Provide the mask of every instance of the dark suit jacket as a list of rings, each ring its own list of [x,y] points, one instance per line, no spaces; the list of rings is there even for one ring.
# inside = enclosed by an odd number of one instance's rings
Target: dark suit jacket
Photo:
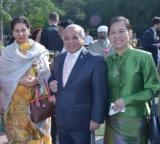
[[[103,123],[105,116],[107,108],[106,104],[107,96],[106,94],[107,92],[106,88],[105,63],[103,58],[99,56],[96,56],[92,54],[85,49],[84,48],[79,56],[73,68],[66,84],[63,88],[62,82],[63,66],[66,54],[66,53],[63,54],[58,57],[57,58],[54,63],[54,69],[50,78],[49,77],[49,82],[53,80],[54,79],[58,81],[58,92],[56,95],[56,118],[57,126],[63,128],[70,130],[88,130],[89,128],[89,124],[90,120],[92,120],[98,123]]]
[[[58,34],[57,29],[56,31],[57,27],[53,25],[51,26],[50,26],[42,31],[41,36],[40,43],[45,46],[48,50],[53,51],[61,51],[63,47],[63,42],[59,35]]]
[[[147,30],[146,30],[143,35],[142,38],[142,48],[147,51],[151,52],[155,63],[157,66],[158,54],[158,49],[157,45],[158,41],[157,37],[154,33],[152,29],[151,28]]]

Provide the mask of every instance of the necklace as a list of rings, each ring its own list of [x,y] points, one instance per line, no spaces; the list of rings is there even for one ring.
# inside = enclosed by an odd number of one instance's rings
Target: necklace
[[[31,45],[27,42],[24,42],[26,43],[20,44],[19,50],[20,48],[20,51],[26,51],[31,49]]]

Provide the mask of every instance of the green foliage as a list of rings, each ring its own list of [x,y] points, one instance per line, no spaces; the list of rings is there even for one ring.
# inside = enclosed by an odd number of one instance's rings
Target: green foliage
[[[110,20],[113,16],[121,15],[126,17],[130,19],[132,24],[135,31],[141,34],[144,30],[150,26],[150,21],[153,16],[160,16],[160,12],[159,10],[160,4],[160,0],[105,0],[2,0],[3,2],[3,10],[2,10],[4,22],[5,22],[5,26],[8,25],[8,21],[9,21],[11,17],[14,17],[18,15],[23,15],[27,17],[31,22],[33,28],[45,26],[47,25],[47,19],[48,13],[52,11],[57,11],[60,15],[62,20],[63,19],[71,19],[77,23],[81,24],[85,28],[89,28],[94,33],[95,30],[98,25],[104,24],[108,25],[108,24]],[[95,25],[91,25],[90,21],[92,16],[93,16],[97,14],[100,18],[100,22]]]
[[[128,18],[131,22],[135,31],[139,34],[141,34],[144,30],[150,26],[151,18],[154,16],[160,16],[160,12],[159,9],[160,5],[160,1],[158,0],[131,0],[133,1],[129,0],[88,0],[88,3],[86,3],[85,13],[86,13],[85,25],[89,26],[87,27],[91,27],[91,26],[89,22],[90,17],[94,14],[98,14],[100,15],[102,19],[100,24],[108,24],[111,18],[115,16],[124,16]]]
[[[85,4],[85,0],[63,0],[63,1],[62,3],[58,3],[60,8],[64,10],[65,14],[64,18],[70,18],[68,19],[78,20],[76,19],[80,20],[84,20],[85,16],[84,10]]]
[[[108,15],[106,12],[107,8],[106,10],[107,4],[106,0],[102,0],[96,1],[98,0],[92,0],[94,1],[90,1],[86,4],[85,11],[86,15],[86,19],[88,22],[88,26],[90,26],[90,20],[89,22],[90,18],[94,15],[96,15],[100,16],[101,19],[100,24],[106,24],[107,15]]]
[[[51,2],[51,0],[18,0],[6,0],[3,5],[4,9],[9,13],[12,18],[16,16],[23,15],[27,17],[30,21],[32,24],[32,28],[42,27],[47,23],[47,19],[49,12],[56,11],[61,14],[63,12],[55,6],[53,2]]]
[[[7,22],[11,20],[11,17],[9,13],[3,9],[0,8],[0,13],[1,11],[0,17],[4,19],[2,20]]]

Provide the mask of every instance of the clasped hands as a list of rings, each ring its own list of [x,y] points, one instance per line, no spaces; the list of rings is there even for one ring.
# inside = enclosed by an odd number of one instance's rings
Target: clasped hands
[[[120,98],[118,99],[113,103],[116,105],[113,106],[113,110],[119,112],[124,108],[125,108],[126,105],[124,100],[122,99],[124,98]]]
[[[21,78],[19,82],[19,84],[20,84],[26,87],[32,87],[37,84],[39,84],[39,80],[38,77],[26,76],[22,78]],[[56,93],[58,89],[57,82],[58,81],[54,80],[49,83],[49,87],[53,93]]]
[[[28,76],[24,76],[24,77],[20,79],[19,84],[29,88],[35,86],[37,84],[39,84],[39,80],[38,77]],[[57,81],[56,82],[55,80],[51,82],[50,81],[49,86],[52,92],[56,93],[57,91]],[[56,101],[56,100],[55,96],[51,96],[53,97],[49,97],[48,101],[49,99],[49,102],[53,102],[55,105]]]
[[[58,91],[58,84],[56,80],[52,80],[54,81],[49,82],[49,87],[52,92],[55,93]],[[49,97],[49,101],[54,103],[55,104],[56,103],[56,99],[55,96],[51,96],[53,97]]]

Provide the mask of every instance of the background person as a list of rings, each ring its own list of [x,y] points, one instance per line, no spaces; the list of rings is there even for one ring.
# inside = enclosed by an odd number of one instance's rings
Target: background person
[[[40,42],[41,36],[42,28],[38,28],[34,30],[31,35],[31,39],[35,40],[36,42]]]
[[[69,25],[75,23],[73,21],[69,19],[70,20],[63,21],[58,24],[59,29],[58,32],[62,40],[62,36],[66,27]],[[63,45],[63,48],[61,52],[62,53],[66,52],[66,49]]]
[[[94,43],[94,40],[92,36],[90,35],[89,34],[89,30],[87,29],[85,29],[85,35],[84,42],[84,46],[88,47],[90,44]]]
[[[141,40],[142,47],[143,49],[152,53],[153,58],[156,65],[158,64],[158,50],[160,47],[160,40],[157,34],[157,30],[160,30],[160,17],[153,17],[152,20],[152,27],[145,31],[142,37],[142,42]]]
[[[41,36],[40,43],[46,47],[46,49],[47,49],[52,52],[56,53],[60,53],[63,47],[63,42],[58,33],[58,26],[57,26],[59,22],[59,16],[56,12],[52,12],[51,14],[50,12],[48,19],[49,27],[48,27],[44,29],[43,30],[41,34]]]
[[[89,45],[89,46],[88,50],[96,53],[100,55],[100,56],[107,57],[109,55],[113,52],[113,50],[110,43],[108,39],[108,27],[104,25],[102,25],[98,27],[97,30],[97,40],[95,40],[93,44]]]

